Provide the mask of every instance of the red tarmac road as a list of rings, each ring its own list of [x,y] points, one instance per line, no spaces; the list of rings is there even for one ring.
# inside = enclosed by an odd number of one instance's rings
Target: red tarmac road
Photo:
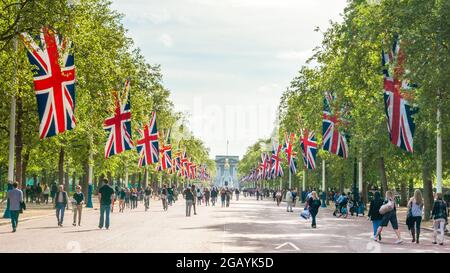
[[[317,229],[311,229],[310,222],[299,218],[301,208],[295,207],[293,213],[287,213],[284,202],[278,208],[272,200],[257,201],[250,197],[232,202],[230,208],[210,207],[201,206],[196,209],[198,214],[186,218],[184,202],[180,194],[179,201],[164,212],[159,201],[152,200],[150,210],[146,213],[141,202],[136,210],[119,213],[117,207],[111,217],[111,226],[109,230],[98,230],[99,210],[84,211],[81,227],[72,227],[72,211],[66,212],[64,227],[57,227],[56,216],[47,216],[20,223],[16,233],[11,233],[11,226],[0,226],[0,252],[300,252],[450,252],[450,240],[443,246],[431,244],[432,232],[423,231],[421,242],[418,246],[410,242],[410,237],[404,225],[400,226],[405,243],[398,245],[394,244],[395,236],[390,226],[383,233],[383,243],[378,243],[371,240],[372,228],[371,222],[365,217],[343,219],[333,217],[330,210],[322,208],[319,212]]]

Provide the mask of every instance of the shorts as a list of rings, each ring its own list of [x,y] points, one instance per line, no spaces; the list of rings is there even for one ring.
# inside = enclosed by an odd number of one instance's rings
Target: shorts
[[[398,223],[397,219],[396,212],[397,211],[393,210],[383,215],[380,226],[385,227],[387,227],[389,222],[390,222],[394,230],[397,230],[398,228]]]

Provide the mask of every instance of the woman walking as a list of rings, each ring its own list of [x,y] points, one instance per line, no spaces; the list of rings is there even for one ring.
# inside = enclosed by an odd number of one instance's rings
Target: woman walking
[[[424,204],[421,191],[419,189],[415,190],[414,195],[409,201],[407,206],[408,210],[407,219],[408,229],[410,230],[412,237],[412,242],[417,242],[415,243],[419,244],[420,228],[421,223]],[[409,217],[409,222],[408,220]]]
[[[167,197],[168,194],[167,187],[166,185],[163,185],[163,189],[161,191],[161,198],[164,211],[167,211],[168,210]]]
[[[226,196],[225,198],[226,193],[224,188],[222,188],[220,192],[221,200],[221,206],[222,208],[225,207],[225,200]]]
[[[446,202],[444,201],[442,197],[442,193],[437,193],[436,195],[436,199],[434,202],[432,210],[432,214],[431,218],[433,219],[433,226],[434,230],[433,235],[433,244],[437,244],[437,233],[439,229],[440,231],[440,236],[439,245],[443,246],[444,242],[444,238],[445,226],[448,222],[448,214]]]
[[[369,219],[372,221],[373,225],[373,238],[376,242],[377,239],[376,236],[378,228],[381,224],[382,216],[379,212],[380,209],[383,204],[383,201],[381,197],[381,193],[377,190],[374,195],[374,199],[370,202],[370,206],[368,214]],[[379,234],[379,240],[381,240],[381,234]]]
[[[216,188],[217,187],[213,187],[213,189],[211,191],[211,200],[212,206],[216,206],[215,205],[217,198],[218,192]]]
[[[321,207],[321,202],[317,195],[318,194],[314,191],[313,191],[308,201],[308,209],[312,218],[312,228],[316,228],[316,217],[318,213],[319,209],[320,205]]]
[[[48,201],[50,193],[50,188],[45,184],[43,192],[43,203],[48,204]]]
[[[205,206],[209,206],[210,194],[210,192],[208,188],[205,188],[204,194],[205,202]]]
[[[377,238],[381,233],[384,227],[387,227],[388,223],[390,222],[397,236],[397,241],[395,241],[395,244],[399,244],[403,243],[400,232],[398,228],[398,224],[396,212],[396,206],[393,192],[391,191],[387,191],[385,195],[385,200],[382,205],[379,212],[383,216],[379,227],[378,228],[377,233],[375,237]],[[382,241],[379,239],[378,237],[378,241]]]
[[[203,196],[201,191],[200,188],[197,188],[197,204],[199,207],[202,203],[202,200]]]
[[[81,186],[77,185],[76,187],[76,191],[73,196],[74,203],[73,204],[73,226],[76,226],[76,221],[78,215],[78,226],[82,225],[81,224],[81,221],[82,207],[84,203],[84,195],[82,191],[81,193]]]
[[[123,212],[125,207],[126,197],[126,192],[125,188],[122,187],[119,192],[119,212]]]

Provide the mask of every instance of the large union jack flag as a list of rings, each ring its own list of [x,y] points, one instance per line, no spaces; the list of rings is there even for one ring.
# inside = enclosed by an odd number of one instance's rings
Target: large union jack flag
[[[139,164],[138,162],[139,167],[146,166],[153,163],[157,163],[159,160],[159,151],[158,136],[158,132],[156,122],[156,113],[152,111],[152,116],[149,124],[145,124],[143,129],[139,129],[140,138],[137,142],[137,149],[139,156]]]
[[[287,134],[285,137],[285,143],[283,147],[284,152],[285,150],[287,161],[289,168],[291,174],[295,174],[297,170],[296,161],[295,161],[297,154],[297,153],[293,151],[293,145],[295,137],[295,135],[294,133],[290,133],[288,138]]]
[[[308,132],[308,130],[302,130],[300,138],[300,143],[302,155],[303,159],[304,167],[308,169],[315,169],[315,165],[317,150],[317,141],[314,132]]]
[[[406,79],[402,79],[405,73],[403,65],[406,57],[400,47],[400,43],[396,37],[391,51],[387,54],[382,50],[382,60],[384,79],[384,99],[385,111],[387,119],[388,130],[391,143],[409,152],[413,152],[413,138],[415,129],[415,125],[412,117],[418,110],[418,108],[414,108],[409,105],[407,98],[410,93],[402,93],[402,90],[411,90],[412,86]],[[394,67],[392,75],[389,72],[388,66]]]
[[[130,84],[129,80],[126,80],[123,90],[122,95],[126,97],[126,103],[122,103],[120,99],[121,95],[114,91],[115,108],[114,115],[104,120],[104,128],[109,134],[105,147],[105,158],[108,158],[112,156],[124,152],[122,151],[131,150],[133,147],[131,133],[131,120],[130,97]]]
[[[26,33],[22,33],[21,37],[28,51],[28,57],[30,64],[34,66],[34,88],[36,96],[39,116],[40,121],[39,132],[40,139],[53,136],[68,130],[72,130],[76,124],[74,113],[75,105],[75,72],[74,57],[70,50],[71,46],[71,42],[66,39],[60,40],[53,30],[43,27],[40,36],[40,45],[37,44],[30,35]],[[61,58],[62,67],[59,62]]]
[[[272,178],[279,177],[283,176],[283,172],[281,164],[281,159],[280,154],[282,147],[281,143],[280,145],[279,143],[278,148],[274,148],[276,147],[274,144],[271,160],[272,164],[272,171],[271,169]]]
[[[323,149],[344,158],[348,158],[348,149],[346,135],[338,131],[341,124],[347,122],[338,115],[342,114],[338,111],[332,111],[332,104],[335,99],[334,95],[330,92],[326,92],[324,102],[323,121],[322,125],[323,143]]]

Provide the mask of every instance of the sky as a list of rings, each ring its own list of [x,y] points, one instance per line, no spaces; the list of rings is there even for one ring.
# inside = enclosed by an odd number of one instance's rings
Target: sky
[[[161,65],[164,86],[170,90],[175,109],[186,114],[189,127],[195,136],[201,139],[210,150],[210,157],[227,154],[227,139],[229,143],[229,155],[238,155],[241,159],[247,148],[261,138],[270,138],[276,119],[276,112],[282,92],[287,88],[299,69],[312,54],[312,49],[320,44],[322,34],[313,30],[317,26],[323,31],[329,26],[330,20],[340,21],[347,0],[148,0],[113,0],[112,8],[124,14],[123,24],[128,31],[128,35],[140,49],[149,63]]]

